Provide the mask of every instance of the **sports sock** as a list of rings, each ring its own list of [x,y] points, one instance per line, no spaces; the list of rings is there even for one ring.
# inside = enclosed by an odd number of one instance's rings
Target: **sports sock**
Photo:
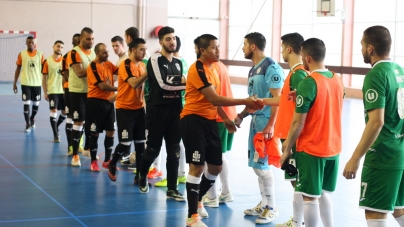
[[[192,215],[197,213],[200,189],[199,187],[201,182],[201,178],[193,176],[189,174],[188,174],[187,178],[186,187],[187,192],[188,212],[188,217],[189,219]]]
[[[113,149],[114,139],[114,137],[111,137],[105,136],[104,142],[105,152],[104,162],[108,162],[111,158],[111,154]]]
[[[322,194],[320,198],[319,199],[319,203],[320,215],[323,225],[328,227],[332,227],[334,226],[333,213],[333,205],[331,199],[327,193],[322,192]]]
[[[29,109],[30,105],[24,104],[23,112],[24,114],[24,118],[26,122],[26,125],[30,125],[29,114],[30,116],[30,111]]]
[[[90,151],[91,161],[95,161],[98,159],[96,159],[98,147],[98,136],[92,135],[90,137],[90,143],[89,141],[90,145],[89,147]]]
[[[369,219],[365,220],[367,221],[367,226],[370,227],[387,227],[387,219]]]
[[[318,223],[320,219],[319,203],[318,200],[315,200],[311,201],[304,201],[304,218],[305,226],[312,227],[317,227]]]

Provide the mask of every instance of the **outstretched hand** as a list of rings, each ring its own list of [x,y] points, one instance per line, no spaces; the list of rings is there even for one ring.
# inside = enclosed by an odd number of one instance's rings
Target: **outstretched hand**
[[[257,99],[255,95],[246,99],[246,106],[249,113],[251,113],[250,111],[256,112],[254,111],[259,110],[263,108],[264,106],[263,100],[258,98]]]

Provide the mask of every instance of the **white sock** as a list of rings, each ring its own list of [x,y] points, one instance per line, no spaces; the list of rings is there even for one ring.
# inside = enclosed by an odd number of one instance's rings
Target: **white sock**
[[[272,170],[265,170],[266,172],[263,178],[262,177],[263,183],[263,187],[264,197],[265,197],[267,201],[267,205],[268,205],[273,208],[275,208],[275,195],[274,182],[274,178]]]
[[[300,194],[294,194],[293,207],[293,221],[295,222],[296,226],[300,227],[303,222],[304,218],[304,205],[303,196]]]
[[[153,168],[154,168],[158,171],[162,170],[161,169],[161,154],[159,154],[159,155],[155,160],[153,164]]]
[[[387,219],[366,219],[368,227],[387,227]]]
[[[226,159],[224,154],[222,154],[222,161],[223,159],[222,170],[220,174],[219,173],[221,184],[222,182],[221,190],[221,194],[226,195],[230,192],[230,184],[229,180],[230,176],[229,171],[230,173],[230,167],[229,167],[227,159]]]
[[[310,227],[317,227],[318,223],[320,219],[319,203],[318,200],[315,200],[311,201],[304,201],[304,218],[305,226]]]
[[[212,185],[213,186],[209,188],[208,192],[206,192],[206,196],[210,199],[213,199],[217,197],[217,187],[218,183],[221,183],[217,181],[214,181],[216,182]],[[208,174],[209,174],[208,172],[208,168],[205,168],[205,177],[207,173]]]
[[[180,145],[180,157],[179,162],[178,177],[182,177],[185,176],[186,161],[185,152],[185,148],[183,143],[181,140]]]
[[[404,215],[401,216],[397,218],[394,219],[399,223],[400,227],[404,227]]]
[[[262,197],[260,205],[261,203],[261,207],[265,207],[267,204],[267,200],[264,193],[264,188],[263,181],[261,177],[258,177],[258,181],[261,195]]]
[[[328,194],[323,192],[320,198],[318,199],[319,203],[320,213],[321,219],[324,226],[325,227],[332,227],[334,226],[333,213],[333,205],[331,200]]]

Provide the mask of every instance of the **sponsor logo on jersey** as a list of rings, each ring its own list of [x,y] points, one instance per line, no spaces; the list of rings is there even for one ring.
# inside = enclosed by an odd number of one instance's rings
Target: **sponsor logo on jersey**
[[[273,83],[277,83],[281,82],[281,77],[278,75],[273,75],[271,79],[271,80]]]
[[[378,98],[378,93],[373,89],[368,89],[365,94],[365,99],[368,103],[372,103],[376,101]]]
[[[301,107],[303,105],[304,101],[303,97],[300,95],[299,94],[296,98],[296,107]]]

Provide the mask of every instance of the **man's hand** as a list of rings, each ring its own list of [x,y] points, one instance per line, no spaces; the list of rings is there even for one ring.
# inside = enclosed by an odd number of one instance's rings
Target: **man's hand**
[[[47,101],[49,101],[49,98],[47,93],[44,93],[44,99]]]
[[[288,94],[288,98],[286,98],[290,101],[294,101],[295,103],[296,99],[296,89],[294,90],[289,92]]]
[[[229,132],[229,133],[233,133],[237,131],[236,127],[233,121],[232,121],[228,119],[226,119],[225,121],[224,119],[224,124],[227,129]]]
[[[264,107],[263,100],[255,97],[256,96],[251,96],[253,97],[250,97],[246,99],[245,99],[247,103],[246,104],[247,109],[252,110],[259,110],[263,108]]]
[[[17,84],[13,84],[13,91],[16,95],[18,93],[18,89],[16,85]]]
[[[108,99],[109,102],[114,103],[116,100],[117,94],[113,94],[115,95],[111,95]]]
[[[356,159],[352,157],[351,158],[347,163],[344,169],[343,174],[344,177],[349,180],[350,179],[355,179],[357,171],[359,167],[360,160]]]
[[[271,139],[273,136],[274,130],[274,126],[272,125],[268,125],[262,130],[264,137],[264,139],[267,140]]]
[[[282,151],[283,153],[280,160],[280,164],[283,165],[284,162],[287,161],[292,154],[292,151],[289,147],[288,149],[289,145],[289,141],[287,140],[282,143]]]

